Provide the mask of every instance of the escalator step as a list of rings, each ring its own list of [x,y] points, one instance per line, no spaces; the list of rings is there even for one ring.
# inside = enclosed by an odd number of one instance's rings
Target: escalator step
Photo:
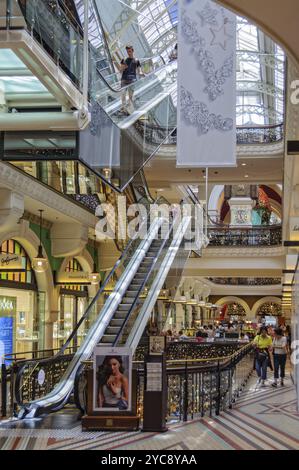
[[[118,333],[120,329],[120,327],[116,326],[111,326],[109,325],[106,330],[104,334],[104,336],[109,335],[111,335],[116,336]]]
[[[125,311],[121,311],[117,310],[114,315],[113,319],[118,320],[124,320],[126,317],[127,312]]]
[[[122,326],[123,324],[123,320],[125,319],[119,319],[113,318],[110,322],[111,327],[118,327],[118,328]]]
[[[146,266],[142,266],[140,265],[138,269],[137,274],[142,273],[147,273],[148,271],[148,267]]]
[[[126,293],[126,297],[123,297],[122,300],[122,304],[131,305],[132,305],[132,304],[134,301],[135,300],[134,297],[131,297],[127,296],[127,291]]]
[[[112,344],[114,341],[116,337],[115,333],[114,335],[109,334],[108,336],[108,334],[104,334],[101,340],[101,343],[108,343]]]

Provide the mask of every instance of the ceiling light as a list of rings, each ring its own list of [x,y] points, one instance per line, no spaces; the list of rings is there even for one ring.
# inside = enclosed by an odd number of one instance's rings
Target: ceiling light
[[[40,214],[40,231],[38,252],[36,257],[32,259],[32,267],[35,272],[39,273],[43,273],[47,270],[48,266],[48,261],[45,257],[43,253],[41,238],[42,238],[42,214],[43,210],[39,210]]]
[[[97,252],[96,251],[96,234],[94,237],[94,253],[93,272],[89,274],[89,279],[92,285],[97,285],[100,281],[100,279],[101,277],[99,272],[97,272],[96,259]]]
[[[243,176],[246,178],[248,178],[250,176],[247,174]]]
[[[245,167],[246,166],[248,165],[245,163],[240,164]]]

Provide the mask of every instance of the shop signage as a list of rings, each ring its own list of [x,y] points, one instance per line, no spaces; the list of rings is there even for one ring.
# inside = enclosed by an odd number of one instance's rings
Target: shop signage
[[[14,254],[5,253],[1,253],[0,256],[0,270],[13,270],[18,269],[18,270],[23,268],[22,263],[22,257],[18,255]]]
[[[13,353],[13,318],[11,317],[0,317],[0,363],[2,364],[4,361],[4,355]],[[10,363],[10,361],[5,361],[6,365]]]
[[[83,271],[78,271],[74,272],[67,272],[59,273],[57,277],[57,284],[65,284],[69,283],[76,284],[85,284],[90,283],[90,273]]]
[[[6,311],[9,312],[14,310],[15,306],[15,305],[14,301],[8,298],[4,297],[0,297],[0,312]]]

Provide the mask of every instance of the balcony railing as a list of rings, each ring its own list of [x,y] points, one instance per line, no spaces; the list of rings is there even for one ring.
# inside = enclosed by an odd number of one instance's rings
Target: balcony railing
[[[237,127],[237,144],[241,145],[260,144],[268,144],[280,142],[283,140],[284,132],[283,133],[284,127],[282,123],[278,125],[267,126],[249,127]]]
[[[243,278],[237,278],[239,277],[230,278],[218,277],[220,278],[211,277],[213,278],[208,278],[209,281],[213,283],[218,285],[241,286],[277,286],[281,285],[281,278],[247,278],[249,277]]]
[[[246,145],[269,144],[282,142],[284,135],[284,124],[282,123],[277,125],[246,127],[236,127],[237,145]],[[146,125],[146,140],[155,144],[161,144],[167,136],[168,129],[163,130],[163,128],[156,126],[152,126]],[[176,145],[177,141],[176,129],[168,138],[165,144],[172,145]],[[145,126],[143,122],[138,122],[138,126]]]
[[[223,246],[230,247],[228,246],[236,247],[251,246],[255,247],[264,246],[278,246],[282,244],[282,226],[258,226],[260,227],[248,228],[208,228],[209,247],[219,247]]]

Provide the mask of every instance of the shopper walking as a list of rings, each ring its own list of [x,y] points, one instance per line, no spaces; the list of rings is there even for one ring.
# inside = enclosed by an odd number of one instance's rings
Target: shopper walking
[[[255,364],[256,371],[258,376],[258,382],[263,386],[265,385],[265,381],[267,378],[267,369],[269,362],[273,358],[270,356],[272,353],[272,341],[271,337],[267,333],[267,328],[264,326],[262,326],[258,335],[254,338],[253,344],[256,349]]]
[[[279,378],[279,371],[280,373],[280,380],[281,386],[284,386],[285,370],[286,361],[287,357],[287,338],[283,334],[283,330],[280,328],[276,328],[274,331],[273,347],[274,365],[274,381],[272,385],[273,387],[277,387],[277,382]]]

